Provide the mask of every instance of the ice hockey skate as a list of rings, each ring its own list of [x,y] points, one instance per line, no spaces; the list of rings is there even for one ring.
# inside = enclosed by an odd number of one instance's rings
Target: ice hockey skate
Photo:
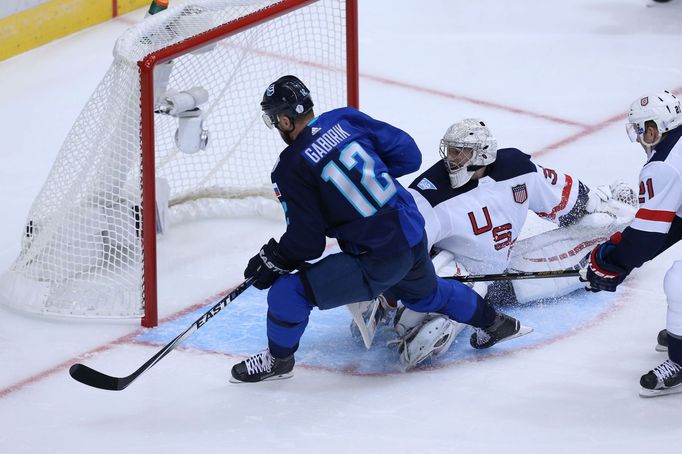
[[[293,369],[295,362],[294,355],[282,359],[273,357],[270,353],[268,349],[266,349],[233,366],[231,373],[230,383],[254,383],[263,381],[289,378],[293,376]]]
[[[656,351],[663,352],[667,352],[668,350],[668,333],[666,329],[662,329],[658,334],[657,339],[657,344],[655,348]]]
[[[527,334],[533,331],[531,327],[522,326],[518,320],[505,314],[498,313],[493,323],[488,328],[476,328],[470,339],[471,346],[477,349],[486,349],[500,342],[510,340]]]
[[[661,364],[641,377],[640,384],[642,387],[639,394],[642,397],[653,397],[682,392],[682,366],[671,360],[669,358]]]

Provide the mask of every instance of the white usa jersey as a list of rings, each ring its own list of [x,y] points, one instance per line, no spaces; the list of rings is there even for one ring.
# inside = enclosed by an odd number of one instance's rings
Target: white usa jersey
[[[682,126],[667,133],[665,137],[655,148],[649,159],[640,172],[639,193],[639,208],[631,225],[623,231],[620,242],[608,256],[609,262],[622,267],[628,272],[656,256],[682,238]]]
[[[548,168],[537,166],[532,162],[529,156],[514,148],[499,149],[496,161],[487,167],[485,176],[454,190],[450,185],[449,176],[443,162],[439,161],[413,181],[409,188],[426,223],[425,227],[429,245],[452,252],[458,261],[471,273],[499,273],[506,270],[509,260],[510,247],[516,240],[521,231],[530,209],[541,217],[560,225],[568,225],[584,215],[589,189],[576,179]]]

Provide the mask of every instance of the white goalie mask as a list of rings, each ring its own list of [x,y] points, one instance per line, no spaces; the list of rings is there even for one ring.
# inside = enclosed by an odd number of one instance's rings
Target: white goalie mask
[[[628,121],[626,125],[626,130],[631,141],[640,143],[650,155],[652,149],[661,140],[661,135],[679,126],[682,122],[682,108],[679,99],[668,91],[658,92],[640,97],[631,104],[628,115]],[[646,121],[653,121],[656,125],[659,132],[658,138],[652,143],[646,143],[643,136],[646,130]]]
[[[497,143],[483,121],[476,119],[466,119],[450,126],[445,133],[440,144],[440,152],[449,175],[452,188],[457,188],[467,183],[477,170],[494,162],[496,158],[497,148]]]

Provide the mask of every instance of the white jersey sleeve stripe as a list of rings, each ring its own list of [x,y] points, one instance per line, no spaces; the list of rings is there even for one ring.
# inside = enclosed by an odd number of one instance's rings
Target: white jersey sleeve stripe
[[[564,187],[562,191],[562,196],[560,201],[549,213],[545,212],[537,212],[538,216],[546,218],[553,220],[556,219],[557,213],[558,213],[565,209],[568,203],[571,192],[572,186],[572,179],[570,175],[565,175],[565,183]]]
[[[633,228],[642,231],[667,234],[670,228],[672,222],[675,216],[675,212],[660,210],[653,210],[642,208],[640,208],[636,214],[635,218],[631,226]]]
[[[667,234],[670,228],[670,223],[666,223],[655,221],[642,220],[637,218],[631,223],[630,227],[637,230],[645,232],[658,233]]]

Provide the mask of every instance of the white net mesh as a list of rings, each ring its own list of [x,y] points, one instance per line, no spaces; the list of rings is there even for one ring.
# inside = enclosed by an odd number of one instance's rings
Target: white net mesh
[[[267,1],[193,0],[150,17],[121,36],[114,47],[114,61],[67,136],[49,176],[28,215],[19,258],[0,280],[0,298],[7,304],[27,311],[82,316],[122,317],[141,316],[144,311],[142,292],[144,281],[141,214],[143,202],[141,145],[140,141],[141,93],[138,62],[149,54],[279,2]],[[346,67],[345,3],[340,0],[322,0],[175,58],[169,63],[156,66],[154,93],[158,104],[170,95],[200,86],[208,92],[208,101],[200,105],[200,118],[210,137],[206,148],[190,155],[178,149],[175,138],[179,123],[177,116],[154,114],[156,178],[163,177],[170,185],[170,204],[184,217],[197,211],[186,204],[196,205],[197,199],[226,198],[271,194],[270,172],[283,145],[278,135],[262,125],[259,102],[268,83],[285,74],[295,74],[311,89],[317,113],[347,104]]]

